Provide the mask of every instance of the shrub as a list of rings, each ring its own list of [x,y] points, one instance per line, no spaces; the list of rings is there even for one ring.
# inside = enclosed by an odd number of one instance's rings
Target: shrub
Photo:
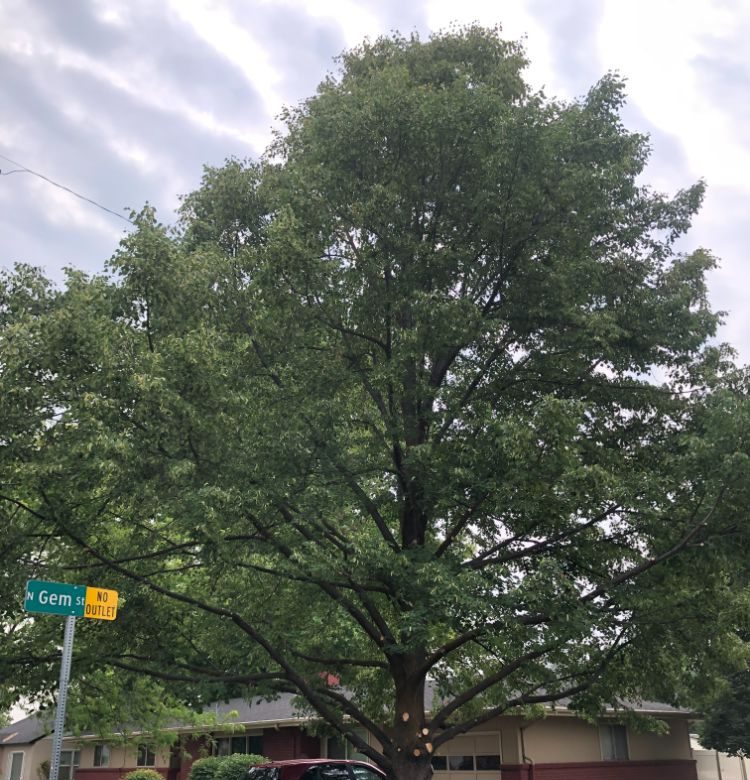
[[[153,769],[147,768],[138,768],[126,774],[121,780],[164,780],[164,776],[160,773]]]
[[[214,780],[218,768],[223,759],[216,756],[208,756],[210,757],[201,758],[195,761],[192,765],[188,776],[188,780]]]
[[[232,754],[232,755],[221,758],[213,780],[245,780],[245,778],[248,767],[260,763],[264,763],[268,760],[262,756],[253,754]]]

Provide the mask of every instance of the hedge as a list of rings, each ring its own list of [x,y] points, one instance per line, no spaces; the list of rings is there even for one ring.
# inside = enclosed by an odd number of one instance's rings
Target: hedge
[[[122,780],[165,780],[162,774],[153,769],[147,768],[138,768],[126,774]]]
[[[268,762],[267,758],[254,754],[233,754],[228,756],[216,757],[208,757],[196,760],[193,764],[187,780],[245,780],[248,767],[253,765]],[[133,780],[155,780],[155,778],[139,778]]]

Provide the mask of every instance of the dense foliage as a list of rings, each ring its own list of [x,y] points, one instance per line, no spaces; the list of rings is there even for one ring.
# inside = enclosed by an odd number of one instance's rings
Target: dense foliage
[[[80,621],[75,668],[80,691],[104,668],[117,669],[119,681],[145,672],[177,696],[199,704],[228,693],[286,691],[397,778],[428,778],[430,752],[449,739],[502,713],[566,698],[590,715],[603,704],[647,696],[676,703],[708,686],[715,671],[741,654],[729,615],[747,558],[750,427],[744,377],[723,347],[710,346],[719,320],[706,301],[705,275],[715,264],[706,250],[683,255],[674,248],[702,201],[702,183],[668,198],[641,184],[649,142],[621,124],[622,83],[608,75],[581,100],[565,104],[531,91],[522,78],[524,51],[489,31],[471,26],[422,41],[394,36],[351,50],[313,98],[285,114],[286,127],[260,164],[237,161],[206,171],[202,188],[185,199],[178,233],[167,231],[146,208],[101,277],[72,272],[59,292],[25,266],[4,276],[0,290],[0,484],[3,561],[0,668],[6,695],[52,690],[59,621],[24,618],[18,605],[25,575],[117,588],[123,601],[115,624]],[[383,750],[363,743],[354,726],[374,733]]]
[[[207,756],[198,759],[191,764],[188,780],[214,780],[219,765],[222,759],[218,756]]]
[[[733,756],[750,757],[750,672],[746,669],[732,675],[721,689],[715,700],[711,702],[705,717],[700,726],[700,739],[703,747],[717,750]]]
[[[187,780],[246,780],[248,767],[269,761],[265,757],[254,754],[232,754],[225,756],[208,756],[197,760],[192,763]]]
[[[164,777],[161,773],[153,769],[147,768],[138,768],[125,774],[122,780],[159,780]]]
[[[248,768],[253,765],[266,762],[268,759],[262,756],[254,754],[233,754],[227,756],[221,757],[217,765],[213,780],[246,780]]]

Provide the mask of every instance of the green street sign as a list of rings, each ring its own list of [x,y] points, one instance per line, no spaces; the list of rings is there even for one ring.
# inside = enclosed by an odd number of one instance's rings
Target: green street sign
[[[66,616],[60,672],[60,683],[57,702],[49,776],[50,780],[59,780],[68,685],[70,676],[76,618],[83,617],[101,620],[114,620],[117,614],[118,600],[118,591],[95,587],[37,580],[27,580],[24,608],[28,612]]]
[[[35,580],[28,580],[24,605],[25,610],[31,612],[79,617],[84,616],[86,597],[86,586]]]

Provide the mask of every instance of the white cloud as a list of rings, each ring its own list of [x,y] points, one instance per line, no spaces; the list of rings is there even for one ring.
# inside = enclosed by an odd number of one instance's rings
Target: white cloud
[[[23,30],[14,30],[6,39],[0,38],[0,52],[4,51],[16,60],[24,61],[29,67],[46,62],[46,67],[85,74],[103,82],[145,106],[172,113],[193,125],[219,136],[226,136],[237,140],[261,152],[267,141],[266,136],[247,127],[240,127],[194,105],[175,89],[171,81],[163,79],[150,61],[135,61],[121,62],[102,58],[57,42],[49,42]],[[198,0],[178,4],[189,22],[208,40],[218,38],[225,32],[223,15],[217,15],[211,24],[206,24],[204,3]],[[63,95],[65,111],[78,122],[87,121],[92,113],[85,107],[76,105]],[[268,73],[260,68],[252,74],[258,90],[269,99],[274,87],[266,80]],[[243,66],[248,67],[261,49],[245,45]],[[247,44],[246,36],[242,35],[242,43]],[[236,34],[233,42],[240,44]]]
[[[31,190],[31,196],[45,220],[53,225],[85,229],[110,237],[116,242],[121,234],[121,225],[113,224],[113,219],[104,215],[91,205],[72,194],[58,187],[54,187],[39,179],[29,177],[25,183]]]
[[[91,0],[93,9],[96,16],[102,22],[122,29],[126,29],[128,25],[128,19],[130,18],[129,7],[127,4],[118,5],[110,0]]]
[[[347,48],[354,47],[368,37],[371,39],[384,32],[380,27],[378,17],[361,3],[354,0],[328,0],[324,3],[317,0],[298,0],[289,4],[304,10],[306,14],[315,19],[331,20],[336,22],[344,38]],[[340,52],[332,52],[331,57],[336,55]]]
[[[227,58],[242,71],[261,96],[269,113],[275,113],[279,101],[278,89],[281,78],[272,61],[271,48],[256,40],[251,31],[239,27],[234,18],[225,5],[214,0],[170,0],[170,7],[173,12],[193,28],[194,32],[212,46],[218,54]]]
[[[714,45],[730,32],[736,21],[726,7],[710,2],[645,2],[607,3],[598,41],[600,55],[610,68],[618,69],[628,77],[630,98],[654,126],[677,136],[686,156],[692,177],[711,176],[730,186],[743,186],[746,182],[746,172],[750,166],[750,151],[740,143],[730,112],[716,103],[715,96],[701,91],[695,59],[706,52],[712,38]]]

